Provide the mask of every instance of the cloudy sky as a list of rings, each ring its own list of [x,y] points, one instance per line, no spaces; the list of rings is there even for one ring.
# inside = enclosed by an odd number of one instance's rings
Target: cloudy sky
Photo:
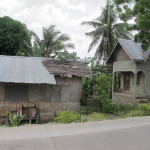
[[[83,58],[85,57],[89,57],[93,56],[94,52],[88,53],[87,52],[88,47],[90,43],[91,39],[85,36],[85,32],[91,30],[89,27],[85,26],[81,26],[81,23],[84,21],[92,20],[100,15],[102,9],[106,4],[106,0],[0,0],[0,16],[9,16],[26,24],[28,28],[29,29],[34,31],[38,36],[42,37],[42,27],[47,27],[52,24],[56,25],[56,29],[60,30],[62,33],[66,33],[67,34],[72,38],[72,42],[74,43],[76,47],[74,51],[76,51],[78,55],[79,56]]]

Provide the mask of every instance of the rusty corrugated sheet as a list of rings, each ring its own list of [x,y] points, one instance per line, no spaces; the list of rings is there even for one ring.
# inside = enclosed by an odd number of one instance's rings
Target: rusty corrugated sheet
[[[2,56],[1,54],[0,59],[0,82],[6,82],[19,83],[23,83],[40,84],[56,84],[56,82],[54,76],[55,75],[50,74],[47,70],[42,64],[42,59],[44,58],[30,57],[10,56]]]

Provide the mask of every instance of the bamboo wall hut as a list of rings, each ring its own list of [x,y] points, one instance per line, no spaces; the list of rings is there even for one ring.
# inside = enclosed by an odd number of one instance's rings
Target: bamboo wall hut
[[[6,111],[19,111],[22,106],[31,107],[35,104],[39,110],[40,120],[45,121],[47,120],[57,112],[61,110],[65,110],[78,111],[80,104],[81,86],[81,82],[82,76],[89,77],[91,76],[91,72],[86,65],[78,61],[62,60],[46,58],[31,57],[13,56],[5,56],[1,55],[0,58],[0,116],[6,116]]]

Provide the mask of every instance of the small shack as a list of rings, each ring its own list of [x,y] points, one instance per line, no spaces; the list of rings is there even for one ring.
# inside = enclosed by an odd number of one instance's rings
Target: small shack
[[[82,76],[89,77],[91,76],[91,72],[86,65],[79,61],[64,60],[45,58],[32,57],[12,56],[5,56],[1,55],[0,58],[0,116],[6,116],[6,111],[19,111],[23,107],[30,107],[35,106],[39,109],[40,121],[46,121],[58,111],[63,110],[78,111],[80,104],[80,98],[82,85],[81,80],[82,82]]]
[[[150,50],[144,51],[141,47],[141,43],[135,43],[134,41],[130,40],[119,39],[119,40],[114,49],[110,55],[107,61],[108,65],[109,63],[113,64],[113,76],[112,97],[112,101],[116,103],[132,104],[145,103],[149,103],[150,101]]]

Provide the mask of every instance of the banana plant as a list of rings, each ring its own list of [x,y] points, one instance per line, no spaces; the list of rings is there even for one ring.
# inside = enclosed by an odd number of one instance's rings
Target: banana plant
[[[19,114],[19,110],[16,114],[10,113],[12,112],[7,112],[9,117],[10,123],[11,126],[14,127],[19,126],[22,120],[24,119],[26,115],[25,115],[20,116]]]

